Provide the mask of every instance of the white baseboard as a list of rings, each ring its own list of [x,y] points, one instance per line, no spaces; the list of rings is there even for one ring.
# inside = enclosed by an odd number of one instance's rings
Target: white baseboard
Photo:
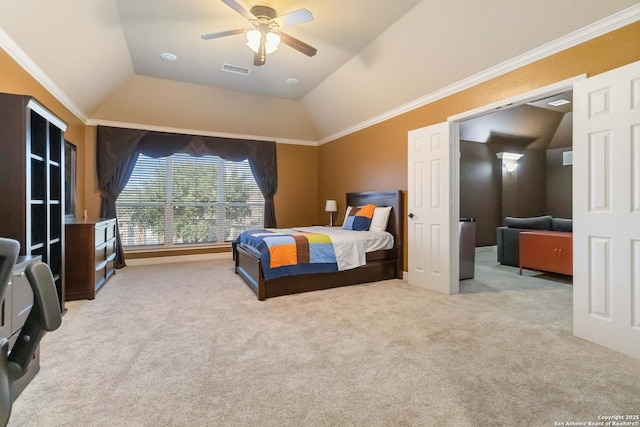
[[[126,260],[127,266],[136,266],[160,264],[178,263],[185,262],[199,261],[225,259],[232,260],[232,252],[225,252],[223,253],[197,254],[159,257],[141,258]]]

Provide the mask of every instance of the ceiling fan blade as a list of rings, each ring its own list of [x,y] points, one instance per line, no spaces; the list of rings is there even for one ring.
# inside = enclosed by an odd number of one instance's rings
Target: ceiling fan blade
[[[224,3],[240,14],[248,20],[253,20],[257,19],[249,10],[237,1],[235,0],[222,0],[223,4]]]
[[[317,53],[317,49],[283,32],[280,32],[281,42],[293,48],[310,57],[315,55]]]
[[[233,35],[244,33],[246,31],[243,29],[236,29],[234,30],[230,30],[218,32],[204,34],[200,35],[203,40],[208,40]]]
[[[308,22],[313,20],[313,14],[308,10],[304,8],[279,16],[273,20],[282,28]]]

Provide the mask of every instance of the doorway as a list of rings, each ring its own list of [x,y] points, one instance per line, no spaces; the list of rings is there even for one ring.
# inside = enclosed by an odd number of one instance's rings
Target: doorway
[[[511,98],[459,114],[450,118],[445,122],[410,131],[408,135],[408,202],[409,219],[408,228],[409,266],[408,276],[410,283],[447,294],[459,293],[460,243],[459,223],[460,215],[460,123],[497,110],[546,98],[572,89],[575,82],[583,80],[585,76],[575,77]]]
[[[491,104],[451,117],[445,122],[410,131],[408,137],[408,203],[409,221],[408,225],[409,267],[408,276],[410,283],[447,294],[459,293],[460,243],[459,223],[460,215],[460,123],[479,117],[495,111],[540,100],[572,90],[574,83],[585,77],[577,77],[535,90],[522,95]]]
[[[570,103],[557,108],[547,103],[571,97],[574,83],[583,80],[585,76],[578,76],[511,98],[450,117],[452,150],[456,155],[451,156],[451,182],[455,193],[452,221],[458,217],[473,217],[476,221],[476,246],[494,246],[496,242],[496,228],[503,223],[505,216],[515,216],[522,217],[548,215],[571,218],[571,166],[562,169],[563,152],[571,152],[572,119]],[[516,152],[524,155],[518,162],[518,168],[509,172],[501,167],[501,160],[495,155],[502,152]],[[451,257],[452,269],[459,269],[459,242],[452,242]],[[476,157],[471,162],[461,159],[465,153]],[[554,176],[546,176],[547,165],[554,168]],[[569,184],[569,194],[561,194],[565,186]],[[549,186],[555,187],[547,194],[546,190]],[[472,186],[463,190],[462,185]]]

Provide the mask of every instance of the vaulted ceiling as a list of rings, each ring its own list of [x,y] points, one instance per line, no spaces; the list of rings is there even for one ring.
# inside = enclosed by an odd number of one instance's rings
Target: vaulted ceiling
[[[249,21],[220,0],[0,0],[0,45],[32,73],[84,122],[181,129],[219,134],[250,136],[302,143],[324,142],[412,102],[582,29],[612,15],[628,13],[640,0],[455,0],[237,0],[248,9],[255,4],[268,5],[282,15],[304,7],[313,13],[314,20],[286,28],[286,33],[318,49],[318,53],[311,58],[284,44],[275,53],[267,55],[265,66],[253,66],[253,57],[243,34],[202,41],[201,33],[251,28]],[[221,72],[223,63],[251,70],[247,76]],[[177,61],[162,60],[162,52],[177,55]]]

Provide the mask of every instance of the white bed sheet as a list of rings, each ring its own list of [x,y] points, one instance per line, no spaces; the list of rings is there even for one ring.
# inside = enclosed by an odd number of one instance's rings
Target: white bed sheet
[[[296,227],[295,229],[305,232],[322,233],[327,235],[331,238],[336,256],[338,268],[341,271],[359,267],[366,264],[366,253],[381,250],[393,249],[394,239],[392,234],[385,231],[362,231],[346,230],[340,227],[312,226],[314,227]]]

